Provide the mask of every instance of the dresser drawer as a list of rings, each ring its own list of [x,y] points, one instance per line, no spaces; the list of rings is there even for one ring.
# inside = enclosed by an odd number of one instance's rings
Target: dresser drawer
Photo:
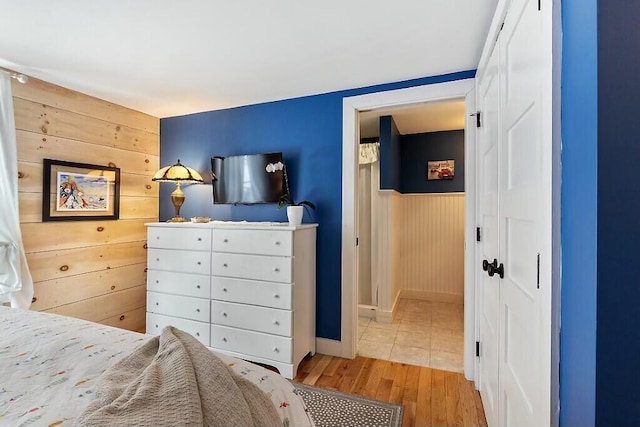
[[[286,257],[280,257],[236,254],[226,253],[219,253],[213,252],[211,258],[212,275],[217,276],[243,278],[275,282],[290,283],[292,279],[292,258]]]
[[[152,291],[201,298],[210,298],[210,276],[206,275],[201,275],[153,270],[149,269],[147,275],[147,290]]]
[[[179,226],[175,227],[148,227],[147,244],[149,248],[162,248],[167,249],[211,251],[211,237],[212,233],[210,228],[186,227]]]
[[[242,303],[284,309],[292,309],[292,294],[293,286],[288,284],[241,279],[213,276],[211,279],[211,298],[217,300]]]
[[[187,251],[149,248],[147,255],[147,265],[148,269],[167,271],[194,273],[208,275],[211,273],[210,263],[211,257],[211,252]]]
[[[288,363],[292,363],[292,339],[278,336],[238,329],[215,325],[211,325],[211,332],[210,347],[245,354]]]
[[[266,254],[276,256],[292,256],[293,252],[292,237],[292,232],[281,230],[250,230],[228,229],[215,229],[213,233],[213,251],[222,252],[253,254]]]
[[[285,336],[292,336],[292,311],[248,305],[217,301],[213,300],[211,303],[211,323],[221,325]]]
[[[152,335],[160,335],[164,327],[169,326],[173,326],[192,335],[205,345],[209,347],[210,339],[210,327],[209,323],[199,322],[180,318],[170,317],[152,313],[147,313],[146,318],[146,333]]]
[[[152,292],[147,292],[147,311],[153,313],[184,318],[204,322],[210,322],[210,300],[204,299]]]

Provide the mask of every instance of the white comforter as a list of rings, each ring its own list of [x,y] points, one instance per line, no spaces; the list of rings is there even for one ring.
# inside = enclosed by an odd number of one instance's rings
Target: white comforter
[[[96,380],[106,369],[148,339],[145,335],[72,318],[0,306],[0,426],[48,426],[71,425],[73,421],[91,401]],[[276,408],[284,426],[298,426],[313,425],[299,396],[291,383],[279,375],[254,364],[215,353],[238,373],[253,382],[269,395]]]

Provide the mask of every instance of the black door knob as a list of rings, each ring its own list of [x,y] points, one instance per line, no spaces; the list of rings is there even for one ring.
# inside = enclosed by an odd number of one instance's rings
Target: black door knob
[[[499,266],[498,267],[497,259],[494,259],[493,262],[488,264],[488,266],[487,271],[489,276],[492,277],[497,273],[498,274],[500,278],[504,278],[504,266],[501,262]]]
[[[495,268],[497,268],[497,261],[495,258],[492,263],[489,263],[487,259],[483,260],[483,270],[488,272],[490,276],[493,276],[493,273],[492,273]]]
[[[497,273],[502,280],[504,277],[504,267],[503,263],[500,263],[498,267],[494,269],[495,273]]]

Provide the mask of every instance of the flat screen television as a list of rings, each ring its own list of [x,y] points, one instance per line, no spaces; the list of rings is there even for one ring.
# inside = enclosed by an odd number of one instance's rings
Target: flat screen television
[[[266,203],[277,203],[285,191],[284,172],[282,168],[274,168],[273,165],[283,163],[282,152],[272,153],[244,155],[222,157],[216,156],[211,158],[213,197],[213,204],[244,204],[248,205]]]

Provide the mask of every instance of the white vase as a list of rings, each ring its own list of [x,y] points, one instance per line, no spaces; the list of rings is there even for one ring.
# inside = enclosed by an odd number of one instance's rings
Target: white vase
[[[289,225],[296,226],[301,224],[303,215],[303,206],[288,206],[287,209],[287,215],[289,223]]]

